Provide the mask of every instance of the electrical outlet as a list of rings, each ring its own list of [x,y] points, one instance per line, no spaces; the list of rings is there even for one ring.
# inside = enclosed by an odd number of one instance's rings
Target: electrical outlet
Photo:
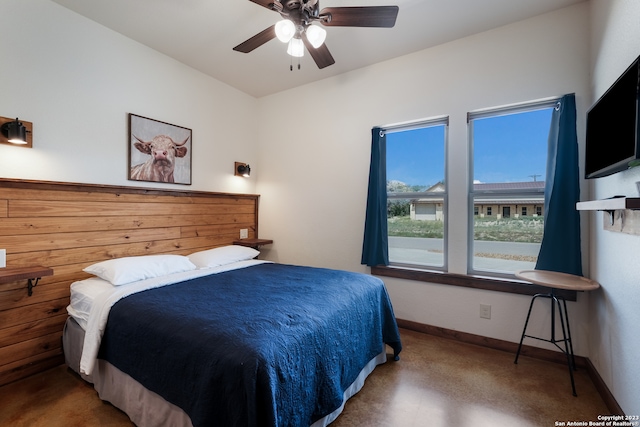
[[[248,238],[248,229],[240,229],[240,239],[243,239]]]
[[[6,267],[6,249],[0,249],[0,268],[2,268]]]
[[[480,318],[489,319],[491,319],[491,305],[480,304]]]

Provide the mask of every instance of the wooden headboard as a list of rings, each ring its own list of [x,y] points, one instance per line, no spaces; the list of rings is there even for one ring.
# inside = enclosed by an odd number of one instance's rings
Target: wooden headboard
[[[69,286],[73,282],[90,276],[81,270],[94,262],[117,257],[165,253],[186,255],[195,251],[229,244],[238,239],[240,229],[248,229],[250,238],[257,237],[259,195],[217,193],[33,181],[0,179],[0,249],[6,249],[6,268],[37,266],[52,267],[54,275],[42,278],[34,289],[32,297],[27,295],[27,279],[0,283],[0,386],[63,363],[61,336],[70,294]]]

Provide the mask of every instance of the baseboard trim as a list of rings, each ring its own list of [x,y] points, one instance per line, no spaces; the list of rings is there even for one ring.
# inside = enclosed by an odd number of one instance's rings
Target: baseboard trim
[[[622,409],[611,392],[591,361],[587,357],[587,371],[597,390],[600,395],[603,399],[606,405],[610,411],[612,415],[625,415]]]
[[[397,324],[401,328],[436,336],[455,340],[466,343],[490,348],[504,351],[515,354],[519,344],[502,340],[449,329],[420,323],[402,319],[397,319]],[[623,411],[591,362],[588,358],[581,356],[575,356],[576,364],[578,368],[586,369],[598,392],[603,399],[612,415],[624,415]],[[521,355],[535,358],[556,363],[567,364],[567,358],[563,353],[551,350],[526,345],[522,345]]]

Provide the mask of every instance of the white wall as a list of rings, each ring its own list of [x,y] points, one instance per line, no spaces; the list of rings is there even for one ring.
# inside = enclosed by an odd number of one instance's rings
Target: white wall
[[[467,150],[466,111],[575,92],[578,106],[578,135],[583,143],[585,111],[640,52],[640,4],[635,0],[597,0],[558,11],[282,93],[257,100],[46,0],[0,0],[0,116],[21,118],[34,123],[34,149],[0,145],[0,177],[261,194],[261,237],[276,239],[265,255],[277,261],[365,271],[360,261],[372,127],[444,114],[451,115],[448,184],[460,194],[449,202],[455,222],[464,226],[465,197]],[[640,367],[633,359],[640,349],[636,331],[640,321],[637,256],[639,237],[601,231],[601,214],[591,214],[590,274],[604,285],[587,306],[589,295],[579,295],[579,303],[569,303],[577,354],[589,356],[627,414],[640,414]],[[397,315],[404,319],[517,342],[529,297],[386,278]],[[194,129],[193,186],[127,181],[127,113],[133,113]],[[635,194],[635,181],[640,181],[640,169],[597,180],[592,189],[594,199],[617,194]],[[464,272],[466,264],[466,230],[462,228],[450,230],[449,258],[452,271]],[[253,167],[251,181],[231,176],[233,161],[249,162]],[[492,304],[492,320],[479,320],[479,303]],[[548,320],[537,320],[531,333],[548,331]],[[544,307],[534,314],[535,319],[549,319]],[[593,28],[589,38],[589,11]]]
[[[640,364],[637,359],[640,352],[640,340],[638,336],[640,325],[640,237],[626,234],[603,231],[602,212],[595,212],[591,214],[590,276],[601,283],[602,288],[592,294],[590,307],[591,321],[589,330],[591,338],[589,352],[589,357],[627,415],[640,415]],[[617,78],[640,54],[640,3],[636,0],[591,0],[591,65],[593,76],[593,101],[600,97]],[[591,182],[593,200],[620,194],[639,197],[635,184],[640,179],[640,167]]]
[[[233,161],[252,163],[257,176],[259,172],[255,147],[257,143],[257,127],[251,119],[256,114],[257,100],[47,0],[0,0],[0,116],[17,117],[33,123],[33,149],[0,144],[0,177],[192,190],[201,190],[255,193],[255,179],[248,180],[233,176]],[[192,186],[127,181],[127,138],[128,112],[189,128],[193,130]]]
[[[260,218],[260,236],[276,240],[266,254],[272,260],[366,272],[360,261],[365,212],[372,127],[442,115],[450,115],[448,182],[451,194],[449,211],[456,226],[449,229],[449,263],[451,272],[466,273],[466,232],[467,140],[466,113],[473,110],[532,100],[575,92],[578,106],[578,133],[582,141],[584,133],[584,114],[589,103],[588,5],[583,3],[578,5],[301,87],[260,99],[260,162],[262,166],[258,190],[261,195]],[[530,297],[502,293],[384,278],[399,318],[515,342],[519,341]],[[585,296],[579,295],[581,303],[569,303],[576,353],[587,354],[587,320]],[[548,305],[542,305],[530,333],[548,334]],[[492,304],[492,320],[479,319],[479,303]],[[544,345],[531,340],[530,345]]]

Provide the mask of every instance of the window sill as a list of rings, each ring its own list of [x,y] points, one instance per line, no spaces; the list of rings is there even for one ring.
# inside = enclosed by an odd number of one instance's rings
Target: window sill
[[[482,276],[475,276],[424,270],[386,266],[376,266],[371,268],[371,274],[378,276],[383,276],[425,282],[480,289],[525,295],[534,295],[540,293],[550,293],[550,288],[532,284],[515,279],[511,280],[494,278]],[[577,295],[576,291],[571,291],[556,289],[555,294],[563,297],[568,301],[576,301]]]

